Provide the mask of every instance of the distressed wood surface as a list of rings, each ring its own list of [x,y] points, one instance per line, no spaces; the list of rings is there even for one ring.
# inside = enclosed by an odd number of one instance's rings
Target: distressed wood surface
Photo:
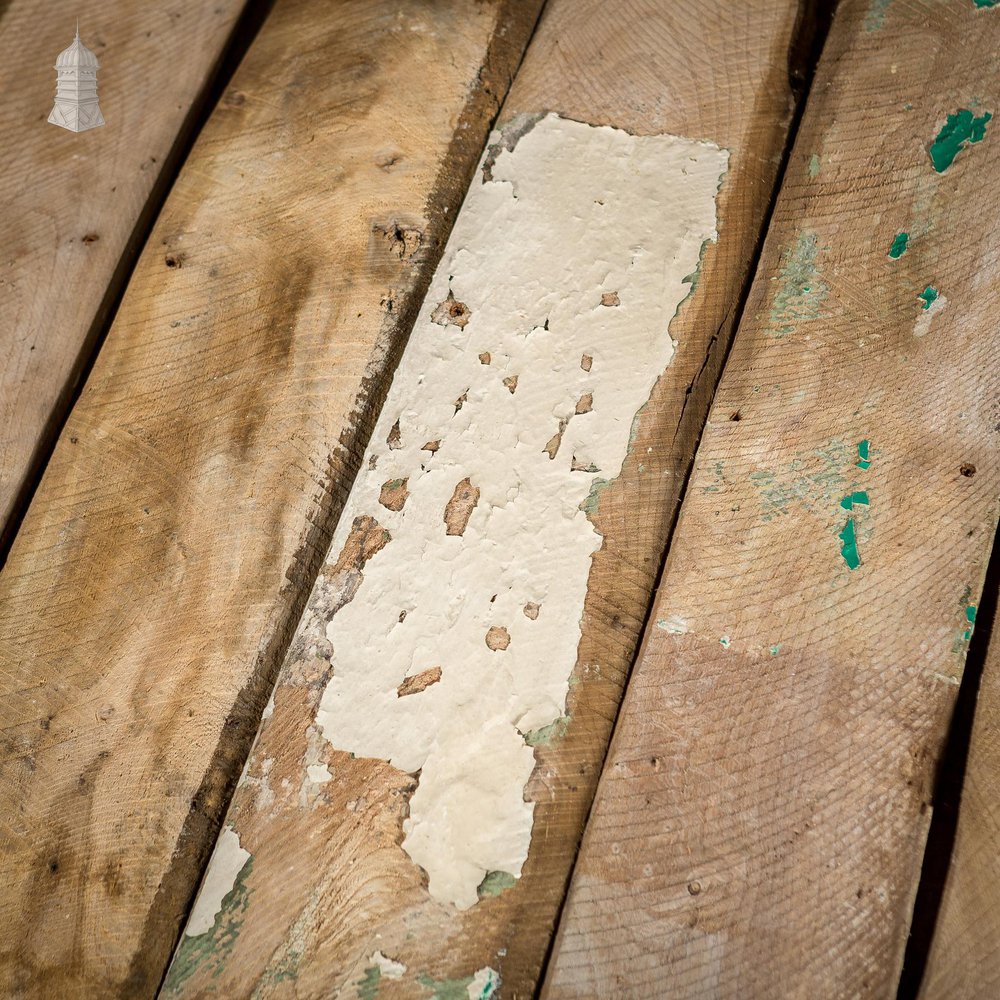
[[[968,606],[977,605],[996,524],[998,487],[997,249],[1000,207],[992,179],[1000,162],[1000,142],[981,117],[1000,106],[993,62],[1000,39],[1000,11],[962,4],[849,2],[840,4],[819,65],[748,304],[708,420],[640,654],[622,708],[568,894],[543,996],[880,997],[894,995],[926,836],[930,787],[965,659]],[[900,233],[908,233],[906,253],[889,254]]]
[[[677,350],[634,425],[634,439],[622,470],[590,509],[591,523],[603,540],[591,570],[566,717],[533,740],[536,764],[524,797],[535,805],[531,849],[519,880],[496,870],[480,886],[481,901],[463,911],[428,895],[427,877],[400,847],[418,779],[386,761],[331,748],[316,723],[320,698],[338,667],[325,626],[356,594],[368,562],[386,558],[395,544],[377,521],[418,501],[414,480],[387,479],[376,508],[355,520],[343,549],[333,549],[276,687],[274,698],[226,820],[226,831],[204,890],[211,931],[185,936],[167,981],[166,996],[392,996],[492,994],[497,980],[475,975],[488,968],[501,979],[503,997],[530,997],[538,979],[629,664],[642,627],[681,482],[691,459],[780,160],[793,101],[788,76],[798,5],[787,2],[730,3],[578,3],[550,0],[500,118],[506,130],[496,149],[515,147],[521,126],[547,111],[593,125],[610,125],[640,136],[673,133],[713,141],[730,151],[729,168],[717,200],[719,242],[704,246],[698,286],[668,327]],[[464,531],[478,499],[479,483],[458,483],[435,546]],[[373,436],[369,460],[388,470],[409,429],[405,419]],[[459,293],[435,307],[429,333],[438,338],[468,319]],[[432,662],[400,683],[399,697],[423,697],[449,674]],[[493,626],[485,637],[490,650],[518,649],[517,624]],[[601,413],[598,393],[579,400],[575,413]],[[428,462],[438,461],[450,444],[429,440]],[[546,610],[528,602],[523,617],[542,622]],[[492,448],[489,416],[482,423],[483,447]],[[223,896],[212,873],[229,873]],[[397,569],[402,576],[421,572],[417,562]],[[482,365],[499,363],[484,349]],[[527,387],[505,382],[511,395]]]
[[[150,996],[160,980],[288,642],[329,539],[327,526],[341,503],[391,368],[538,10],[534,4],[280,0],[191,152],[148,242],[93,372],[65,428],[0,579],[0,769],[0,992],[5,996]],[[111,72],[101,96],[109,124],[121,114]]]
[[[134,238],[152,194],[172,173],[171,150],[212,73],[243,5],[239,0],[177,0],[155,8],[138,0],[113,0],[76,11],[55,0],[15,0],[0,6],[0,64],[3,68],[4,98],[0,115],[0,210],[4,241],[0,297],[0,553],[6,549],[12,525],[33,479],[38,452],[47,446],[53,420],[58,423],[77,372],[121,285],[123,265],[134,253]],[[77,135],[47,123],[55,90],[55,58],[72,42],[78,13],[83,41],[99,58],[98,93],[106,125]]]
[[[954,843],[920,991],[921,1000],[975,1000],[1000,994],[1000,799],[1000,634],[997,629],[995,589],[991,603],[984,593],[982,610],[969,605],[967,632],[971,633],[976,626],[977,613],[992,610],[992,625],[976,701]],[[987,612],[985,624],[989,629],[991,617]]]

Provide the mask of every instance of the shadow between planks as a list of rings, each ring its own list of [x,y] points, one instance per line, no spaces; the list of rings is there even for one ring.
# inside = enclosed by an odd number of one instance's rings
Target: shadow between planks
[[[165,996],[196,996],[215,989],[230,995],[318,995],[327,987],[362,996],[377,983],[380,997],[471,986],[474,972],[497,960],[506,996],[533,994],[629,664],[632,658],[679,495],[752,265],[795,105],[790,74],[799,82],[812,44],[802,42],[811,29],[795,3],[766,3],[735,15],[727,4],[699,5],[696,17],[686,4],[629,3],[617,6],[549,2],[499,120],[501,131],[548,110],[596,125],[611,125],[639,135],[671,132],[714,139],[732,151],[733,161],[719,200],[721,243],[705,247],[698,287],[670,326],[679,350],[637,423],[634,445],[620,477],[603,493],[594,519],[606,541],[595,563],[569,709],[553,740],[534,747],[538,764],[527,793],[537,806],[536,828],[547,833],[534,841],[521,879],[460,915],[428,897],[425,879],[398,846],[413,779],[384,763],[325,748],[314,723],[317,701],[330,675],[330,661],[314,653],[332,598],[318,590],[278,680],[273,701],[230,808],[224,827],[252,857],[230,890],[210,934],[185,937],[166,983]],[[748,65],[719,70],[712,54],[747,38],[758,40]],[[331,551],[321,576],[338,579],[356,556]],[[371,959],[376,950],[407,968],[399,977],[384,975]],[[308,766],[337,774],[320,789],[305,781]],[[287,871],[310,872],[309,878],[287,878]]]

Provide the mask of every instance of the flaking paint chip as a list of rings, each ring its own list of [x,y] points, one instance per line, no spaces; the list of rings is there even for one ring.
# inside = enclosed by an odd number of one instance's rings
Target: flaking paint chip
[[[453,325],[463,329],[471,319],[471,312],[466,304],[456,300],[453,293],[449,291],[447,298],[438,305],[431,315],[431,320],[435,323],[442,326]]]
[[[506,627],[500,626],[492,626],[488,631],[485,638],[486,645],[493,651],[502,651],[507,649],[510,643],[510,636]]]
[[[397,696],[401,698],[410,695],[416,694],[439,682],[442,675],[441,666],[436,666],[405,678],[397,688]]]
[[[480,489],[472,485],[470,479],[466,477],[457,484],[452,496],[445,509],[444,518],[447,535],[463,535],[465,531],[472,513],[478,502],[480,495]]]
[[[593,405],[593,394],[589,392],[581,396],[576,405],[575,410],[576,414],[583,414],[591,412]]]
[[[399,512],[403,508],[409,495],[407,485],[409,479],[404,478],[386,481],[382,486],[379,499],[380,504],[390,510]]]

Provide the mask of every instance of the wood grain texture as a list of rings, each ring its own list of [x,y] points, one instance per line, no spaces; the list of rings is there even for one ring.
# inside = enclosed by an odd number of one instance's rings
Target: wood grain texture
[[[975,1000],[1000,994],[1000,792],[1000,635],[997,630],[995,590],[993,600],[993,629],[985,655],[971,733],[954,843],[919,995],[924,1000]],[[984,593],[983,608],[989,603]]]
[[[6,996],[149,996],[157,986],[274,680],[281,654],[304,602],[392,365],[532,25],[532,4],[284,0],[277,4],[195,146],[152,233],[87,386],[72,413],[0,579],[0,723],[3,733],[0,791],[0,993]]]
[[[0,64],[3,68],[4,98],[0,112],[0,209],[4,240],[0,296],[0,549],[6,549],[9,522],[32,478],[38,450],[47,445],[51,422],[60,418],[77,371],[122,284],[121,264],[133,253],[131,242],[158,181],[182,128],[207,83],[244,4],[238,0],[177,0],[155,7],[137,0],[113,0],[74,12],[56,0],[17,0],[0,6]],[[106,126],[77,135],[47,123],[55,91],[55,57],[72,42],[77,12],[84,41],[99,57],[98,89]]]
[[[385,763],[330,749],[314,724],[319,699],[330,676],[329,650],[315,641],[332,608],[326,596],[318,594],[279,678],[272,713],[263,726],[226,820],[252,858],[222,910],[214,944],[184,946],[174,961],[166,996],[326,996],[420,996],[464,989],[474,971],[490,965],[501,973],[504,998],[533,995],[627,672],[644,620],[680,484],[690,462],[781,156],[792,106],[787,65],[798,11],[790,2],[721,3],[634,2],[610,4],[549,1],[500,117],[501,126],[550,110],[583,122],[613,125],[641,135],[669,132],[715,141],[731,151],[730,169],[718,198],[720,241],[705,248],[697,291],[685,302],[669,329],[678,350],[635,425],[635,440],[620,477],[602,492],[592,521],[605,540],[593,563],[567,720],[536,751],[537,765],[526,795],[535,803],[533,842],[522,876],[512,888],[498,887],[464,913],[429,898],[424,875],[399,846],[414,779]],[[379,542],[360,531],[351,552],[331,552],[324,577],[349,580]],[[399,980],[379,974],[370,957],[376,950],[407,966]],[[318,786],[307,780],[309,767],[325,766],[334,777]]]
[[[841,3],[819,65],[748,304],[703,436],[639,659],[629,685],[572,881],[543,995],[549,997],[880,997],[894,995],[926,833],[930,785],[966,654],[966,607],[977,602],[998,516],[997,250],[1000,207],[992,180],[1000,154],[997,134],[964,146],[944,173],[935,171],[929,149],[951,113],[974,107],[976,116],[1000,105],[991,66],[1000,36],[1000,18],[960,3],[867,4]],[[898,233],[909,233],[909,250],[896,260],[887,254]],[[925,310],[928,285],[939,291],[939,305]]]

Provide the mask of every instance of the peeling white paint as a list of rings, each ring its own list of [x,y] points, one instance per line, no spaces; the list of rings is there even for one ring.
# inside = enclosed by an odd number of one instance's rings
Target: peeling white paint
[[[493,968],[485,967],[476,971],[467,989],[469,1000],[491,1000],[499,988],[501,981],[499,974]]]
[[[230,827],[226,827],[219,837],[185,930],[185,936],[196,937],[211,930],[222,907],[223,899],[233,888],[237,878],[252,855],[240,846],[239,835]]]
[[[620,473],[634,419],[675,352],[667,326],[687,294],[704,243],[715,238],[715,197],[729,155],[712,144],[670,136],[637,136],[548,116],[495,159],[488,182],[476,175],[423,306],[330,549],[335,562],[359,517],[372,517],[391,536],[366,561],[322,635],[304,635],[305,644],[326,639],[333,671],[316,719],[335,748],[389,761],[405,772],[421,772],[405,826],[404,850],[427,871],[431,896],[465,909],[477,902],[477,887],[488,871],[521,872],[531,838],[533,805],[523,800],[535,757],[522,736],[562,717],[579,641],[591,559],[603,542],[584,510],[593,488]],[[420,674],[434,683],[399,687]]]
[[[315,784],[322,784],[328,782],[333,777],[325,764],[310,764],[306,769],[309,780]]]
[[[399,979],[406,973],[407,967],[404,963],[396,961],[386,956],[381,951],[377,950],[372,954],[368,964],[378,968],[381,975],[389,979]]]

